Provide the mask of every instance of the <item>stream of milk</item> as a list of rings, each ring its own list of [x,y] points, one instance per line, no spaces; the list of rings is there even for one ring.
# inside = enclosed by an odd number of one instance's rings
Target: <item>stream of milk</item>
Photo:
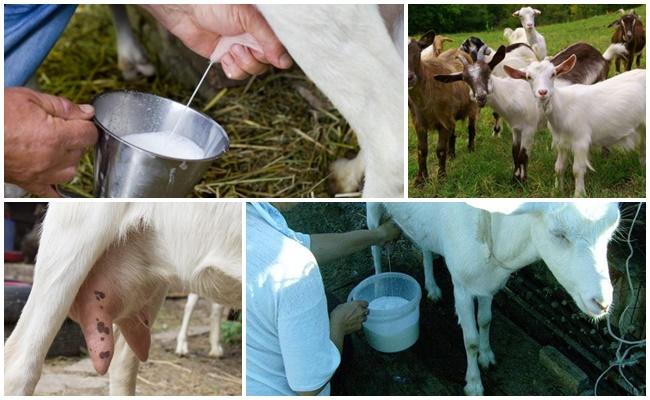
[[[214,62],[211,61],[205,71],[189,100],[186,105],[180,117],[177,121],[174,127],[170,133],[170,135],[175,135],[176,130],[187,114],[188,109],[203,82],[207,75],[210,69]]]

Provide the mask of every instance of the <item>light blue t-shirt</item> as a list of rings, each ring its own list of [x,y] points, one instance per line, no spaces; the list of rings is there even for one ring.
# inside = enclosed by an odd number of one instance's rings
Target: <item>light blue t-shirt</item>
[[[306,392],[318,389],[327,384],[321,395],[329,395],[329,382],[340,362],[340,354],[329,336],[330,332],[326,298],[322,279],[315,258],[309,250],[309,236],[291,230],[282,216],[275,208],[265,203],[248,203],[247,207],[246,244],[247,269],[246,294],[246,395],[294,395],[298,392]]]

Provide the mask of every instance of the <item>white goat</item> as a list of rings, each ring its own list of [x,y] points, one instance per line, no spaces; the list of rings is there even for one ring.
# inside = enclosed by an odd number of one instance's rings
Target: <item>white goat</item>
[[[641,161],[644,165],[645,143],[645,70],[630,71],[592,85],[574,85],[563,87],[556,87],[556,78],[574,69],[576,56],[572,55],[557,67],[547,60],[531,64],[525,71],[505,67],[506,71],[512,78],[527,80],[535,96],[541,105],[552,129],[553,145],[558,153],[555,168],[559,189],[563,190],[564,182],[563,178],[569,152],[573,152],[573,172],[575,180],[575,197],[585,197],[584,177],[587,168],[593,169],[589,162],[589,151],[591,146],[618,147],[631,150],[640,144]]]
[[[150,343],[150,330],[172,277],[176,276],[192,291],[222,304],[241,308],[241,205],[231,203],[52,203],[45,217],[32,290],[15,329],[5,344],[5,395],[23,395],[32,393],[40,377],[46,353],[67,314],[81,325],[94,368],[102,375],[110,368],[110,391],[112,395],[134,394],[139,361],[147,360]]]
[[[210,350],[208,355],[211,357],[222,358],[224,351],[221,342],[221,323],[224,317],[227,317],[230,309],[217,303],[213,302],[211,306],[211,312],[209,317],[210,329],[209,334]],[[195,307],[199,299],[198,293],[190,293],[187,298],[181,325],[177,338],[176,354],[182,356],[187,355],[189,351],[188,346],[188,333],[190,320]]]
[[[618,225],[619,211],[616,203],[533,203],[474,201],[476,208],[464,203],[367,203],[368,228],[377,227],[384,216],[392,219],[409,239],[423,251],[425,283],[429,298],[436,300],[440,297],[440,290],[435,282],[432,263],[434,253],[444,257],[453,282],[455,307],[463,333],[467,362],[465,394],[482,395],[483,389],[478,364],[485,368],[496,362],[489,340],[489,331],[491,319],[491,304],[494,294],[504,286],[512,273],[542,259],[560,284],[566,289],[582,312],[594,318],[600,318],[607,312],[612,301],[613,291],[608,272],[607,245]],[[372,251],[376,273],[381,273],[381,247],[375,246]],[[474,298],[478,300],[478,316],[475,312]]]
[[[541,14],[541,11],[534,9],[531,7],[524,7],[519,10],[513,12],[512,16],[519,17],[522,27],[518,28],[513,31],[508,29],[504,30],[504,37],[508,40],[510,44],[517,43],[525,43],[529,44],[537,56],[538,60],[543,60],[547,55],[547,49],[545,39],[535,28],[535,16]],[[525,37],[525,42],[521,39]]]

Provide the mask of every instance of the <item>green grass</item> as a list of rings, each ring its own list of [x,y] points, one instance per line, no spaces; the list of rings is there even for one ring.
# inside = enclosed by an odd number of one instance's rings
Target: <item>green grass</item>
[[[555,177],[554,173],[555,151],[551,149],[551,136],[547,130],[537,133],[529,164],[528,181],[525,186],[512,181],[511,133],[507,124],[501,138],[492,138],[491,133],[493,119],[492,110],[487,107],[482,110],[477,129],[475,152],[470,155],[467,151],[467,123],[457,123],[456,159],[447,161],[447,178],[441,181],[436,178],[437,162],[435,151],[437,132],[430,132],[428,166],[430,178],[423,186],[414,187],[414,181],[417,171],[417,139],[409,114],[408,158],[409,197],[456,197],[460,198],[483,197],[573,197],[573,179],[570,166],[567,171],[565,190],[561,192],[554,188]],[[639,152],[612,151],[608,157],[604,157],[596,147],[591,153],[591,162],[596,171],[589,171],[584,179],[588,197],[645,198],[645,168],[639,163]],[[603,52],[609,44],[612,30],[606,26],[616,19],[616,15],[604,15],[567,23],[537,26],[538,30],[545,36],[549,54],[554,54],[566,46],[579,41],[587,42]],[[494,49],[505,42],[500,31],[494,31],[448,34],[438,32],[455,40],[449,47],[456,47],[469,36],[478,36]],[[646,6],[636,8],[645,23]],[[644,49],[641,68],[645,68],[645,53]],[[616,72],[612,63],[610,76]]]

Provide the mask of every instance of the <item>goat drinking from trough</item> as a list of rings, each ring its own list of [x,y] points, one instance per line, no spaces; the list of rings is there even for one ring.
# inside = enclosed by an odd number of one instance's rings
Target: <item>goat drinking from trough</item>
[[[409,239],[423,252],[425,283],[429,298],[436,300],[440,297],[440,290],[435,282],[432,263],[435,254],[443,256],[453,283],[455,307],[462,330],[467,359],[467,365],[465,393],[469,395],[483,395],[479,365],[486,367],[495,363],[495,357],[490,345],[489,336],[492,298],[506,283],[510,275],[523,267],[542,260],[558,281],[571,296],[580,310],[591,318],[601,318],[606,314],[612,302],[613,292],[608,270],[607,245],[619,223],[620,214],[616,203],[530,203],[473,201],[475,207],[462,203],[367,203],[368,228],[377,227],[384,217],[392,219]],[[372,253],[376,273],[382,272],[380,246],[373,246]],[[475,299],[478,303],[478,316],[475,311]]]
[[[547,60],[531,64],[523,71],[505,66],[506,71],[512,78],[526,80],[532,89],[534,95],[541,106],[550,125],[554,145],[558,154],[555,165],[558,188],[563,191],[564,183],[564,173],[569,153],[573,153],[573,171],[575,182],[574,197],[585,197],[584,178],[587,168],[593,169],[589,162],[590,146],[619,147],[628,150],[640,145],[641,163],[644,164],[645,144],[645,82],[645,70],[629,71],[592,85],[579,84],[561,87],[555,83],[562,75],[570,72],[576,65],[577,55],[573,54],[557,66]]]
[[[114,395],[134,394],[139,361],[147,360],[151,339],[150,330],[172,278],[177,277],[192,291],[221,304],[241,308],[241,204],[229,203],[51,203],[46,215],[36,265],[33,288],[16,327],[5,344],[5,395],[32,394],[40,377],[45,357],[57,331],[67,315],[80,324],[94,368],[99,374],[110,373],[110,393]]]
[[[645,46],[645,32],[643,23],[634,10],[626,13],[622,10],[620,10],[623,15],[617,20],[611,23],[608,27],[615,27],[611,40],[612,43],[620,43],[624,44],[628,54],[624,57],[617,57],[615,63],[617,72],[619,72],[621,59],[626,59],[625,71],[630,71],[635,57],[636,57],[636,67],[640,69],[641,53]]]
[[[547,120],[542,108],[533,95],[528,85],[523,81],[511,79],[506,73],[503,66],[517,64],[523,69],[529,64],[529,58],[521,58],[501,46],[488,62],[485,47],[480,51],[478,61],[473,64],[465,64],[462,72],[446,75],[437,75],[436,79],[443,82],[453,82],[462,80],[469,85],[480,108],[489,105],[498,115],[502,115],[511,126],[513,139],[512,154],[514,165],[513,179],[526,182],[528,174],[527,168],[533,145],[535,133],[547,126]],[[625,50],[621,44],[611,45],[602,56],[596,48],[584,43],[576,43],[561,51],[550,60],[551,64],[558,65],[572,55],[576,56],[578,61],[574,70],[558,79],[557,84],[563,86],[576,83],[589,84],[606,79],[611,59]]]
[[[468,150],[473,152],[474,146],[474,140],[479,110],[475,102],[470,99],[468,88],[462,84],[445,85],[435,80],[434,75],[452,73],[462,69],[462,64],[456,60],[452,62],[434,58],[427,60],[421,60],[421,50],[431,44],[435,35],[431,33],[423,40],[410,40],[408,47],[408,69],[409,109],[411,113],[418,140],[418,171],[415,184],[421,184],[428,178],[428,174],[426,162],[428,154],[428,131],[434,129],[438,130],[438,139],[436,151],[439,166],[438,173],[439,178],[446,176],[446,160],[448,153],[452,158],[455,154],[455,126],[457,120],[469,119],[468,126],[469,133]],[[466,55],[468,63],[472,59]]]

